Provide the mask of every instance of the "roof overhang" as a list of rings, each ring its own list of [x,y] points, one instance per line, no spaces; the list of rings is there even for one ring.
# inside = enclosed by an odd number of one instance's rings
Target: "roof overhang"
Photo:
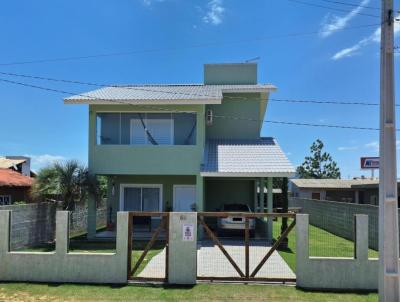
[[[218,104],[222,104],[222,98],[211,99],[179,100],[163,99],[151,100],[125,99],[121,100],[113,99],[99,99],[95,98],[81,99],[70,99],[66,98],[68,99],[64,99],[64,104],[78,104],[101,105],[111,105],[115,104],[120,105],[149,105],[147,106],[156,105],[195,105]]]
[[[253,172],[255,173],[249,172],[200,172],[200,176],[205,177],[239,177],[252,178],[267,177],[278,178],[285,177],[289,178],[294,176],[296,172]]]

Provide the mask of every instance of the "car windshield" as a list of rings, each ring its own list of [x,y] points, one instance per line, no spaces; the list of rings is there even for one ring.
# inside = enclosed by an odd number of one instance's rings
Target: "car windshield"
[[[249,207],[247,205],[241,204],[225,204],[223,208],[224,211],[237,212],[250,212]]]

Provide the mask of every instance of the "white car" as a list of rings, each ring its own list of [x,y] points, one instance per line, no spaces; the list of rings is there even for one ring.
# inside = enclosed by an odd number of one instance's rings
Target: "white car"
[[[245,218],[240,216],[236,216],[232,215],[227,217],[222,218],[218,218],[218,234],[222,235],[227,231],[232,231],[245,230]],[[224,204],[220,212],[240,212],[251,213],[249,206],[245,204]],[[249,223],[250,237],[254,237],[255,230],[256,224],[255,218],[249,218]]]

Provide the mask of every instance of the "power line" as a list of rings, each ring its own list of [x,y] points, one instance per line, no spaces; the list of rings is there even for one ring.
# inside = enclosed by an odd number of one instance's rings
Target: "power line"
[[[178,92],[162,91],[150,88],[145,87],[121,86],[80,81],[74,80],[58,79],[46,77],[23,74],[14,73],[8,72],[4,72],[0,71],[0,74],[10,76],[35,79],[38,80],[43,80],[55,82],[59,82],[71,84],[75,84],[91,86],[106,88],[109,87],[114,87],[120,89],[134,90],[155,92],[159,93],[174,94],[174,95],[178,94],[190,96],[209,97],[216,97],[212,95]],[[284,99],[273,98],[269,98],[269,101],[276,102],[299,103],[323,104],[336,105],[349,105],[372,106],[378,106],[379,103],[366,102],[354,101],[337,101],[315,100]],[[225,96],[222,98],[232,100],[246,100],[248,99],[243,97],[229,96]],[[84,97],[90,97],[86,94],[79,94],[75,94]]]
[[[133,55],[138,54],[157,53],[159,52],[176,51],[192,49],[225,46],[229,46],[273,39],[286,38],[291,38],[305,36],[318,35],[322,33],[328,33],[337,30],[322,30],[309,32],[282,34],[266,36],[250,39],[226,42],[211,42],[207,43],[190,45],[181,47],[159,48],[126,51],[124,52],[117,52],[79,56],[64,57],[44,59],[31,60],[10,62],[6,63],[0,63],[0,66],[7,66],[22,65],[44,63],[49,63],[80,60],[111,57]],[[341,30],[352,30],[378,26],[382,24],[376,22],[375,24],[371,24],[347,27],[340,29]]]
[[[213,115],[213,117],[227,119],[248,121],[259,122],[277,124],[291,125],[300,126],[319,127],[332,128],[346,129],[361,130],[371,130],[375,131],[379,130],[378,128],[366,127],[349,126],[343,125],[318,124],[310,123],[290,122],[286,121],[266,120],[255,119],[249,118],[237,117],[229,116],[217,115]]]
[[[303,1],[297,0],[287,0],[287,1],[305,5],[321,8],[327,9],[329,10],[343,12],[350,13],[351,11],[345,9],[333,7],[317,4]],[[355,13],[358,15],[371,17],[376,18],[380,18],[380,16],[366,13]]]
[[[309,123],[291,122],[287,121],[265,120],[255,119],[251,118],[239,117],[220,115],[214,115],[215,118],[229,119],[234,120],[240,120],[266,123],[279,124],[299,126],[318,127],[331,128],[343,129],[362,130],[380,130],[376,128],[339,125],[319,124]],[[4,79],[0,78],[0,82],[3,82],[23,86],[41,90],[49,91],[59,93],[71,95],[79,95],[91,98],[95,100],[102,100],[101,98],[93,97],[85,95],[75,93],[64,90],[56,89],[25,83]],[[116,104],[131,105],[137,107],[147,108],[150,106],[156,109],[156,107],[150,105],[138,105],[126,103],[121,101],[113,100],[106,100],[108,101],[118,103]],[[179,111],[162,108],[162,110],[173,112],[185,113],[185,111]]]
[[[339,1],[329,0],[319,0],[322,1],[330,3],[344,5],[344,6],[357,7],[368,9],[381,10],[381,8],[380,7],[376,7],[365,5],[350,3],[343,2]]]

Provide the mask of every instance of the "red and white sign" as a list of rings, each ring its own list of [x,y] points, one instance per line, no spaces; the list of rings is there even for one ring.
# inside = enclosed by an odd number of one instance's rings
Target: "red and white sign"
[[[361,157],[361,169],[379,169],[379,164],[380,160],[379,157]]]

